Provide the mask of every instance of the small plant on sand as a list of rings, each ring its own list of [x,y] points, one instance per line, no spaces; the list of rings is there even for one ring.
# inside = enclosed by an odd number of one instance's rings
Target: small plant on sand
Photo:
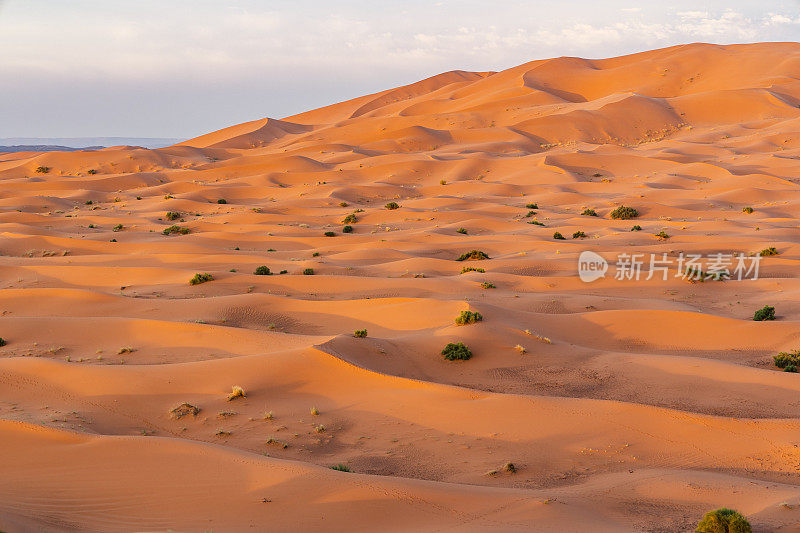
[[[0,347],[5,346],[7,343],[8,342],[4,339],[0,337]]]
[[[738,512],[734,510],[726,508],[721,508],[707,512],[699,522],[695,531],[698,533],[751,533],[752,529],[750,524],[745,517]]]
[[[167,220],[173,221],[178,219],[182,217],[181,216],[180,212],[172,211],[168,211],[165,216]]]
[[[91,169],[87,171],[88,174],[93,175],[97,174],[98,171],[95,169]]]
[[[171,416],[176,419],[179,419],[185,416],[195,416],[201,411],[198,407],[188,403],[184,402],[170,410]]]
[[[220,199],[218,199],[217,202],[219,204],[226,204],[228,203],[226,199],[222,198]]]
[[[342,223],[345,224],[354,224],[358,222],[358,219],[355,214],[349,214],[343,219]]]
[[[485,252],[477,250],[473,250],[463,254],[456,259],[457,261],[474,260],[480,260],[491,259]]]
[[[315,273],[313,268],[307,268],[302,271],[303,275],[314,275]]]
[[[121,231],[125,227],[121,224],[116,224],[112,229],[113,232],[117,232]]]
[[[343,464],[339,463],[339,464],[329,467],[333,470],[344,472],[349,472],[351,471],[350,467],[347,466]]]
[[[765,305],[764,307],[756,311],[753,318],[754,321],[766,321],[775,320],[775,308],[771,306]]]
[[[215,278],[209,273],[196,273],[192,279],[188,282],[192,285],[196,285],[211,281]]]
[[[400,207],[399,204],[393,201],[388,203],[385,206],[386,209],[391,210],[395,210],[399,208]]]
[[[311,415],[316,416],[320,415],[319,414],[319,410],[315,407],[312,407],[310,410]]]
[[[516,467],[513,463],[509,462],[506,462],[501,468],[502,471],[513,474],[517,472],[517,468]]]
[[[777,247],[769,247],[762,250],[759,255],[763,257],[779,255],[779,253],[776,248]]]
[[[162,232],[164,235],[168,235],[177,234],[184,235],[189,234],[191,230],[189,228],[176,225],[172,225],[164,229]]]
[[[277,446],[283,449],[286,449],[290,446],[285,442],[271,437],[266,440],[266,445],[271,446]]]
[[[349,225],[345,225],[342,229],[342,232],[345,233],[352,233],[353,231],[353,227]]]
[[[332,231],[326,231],[324,234],[324,236],[329,237],[335,237],[336,235],[336,233]]]
[[[751,214],[755,211],[754,210],[752,207],[748,206],[742,209],[743,212],[747,214]]]
[[[639,216],[638,212],[635,208],[623,206],[619,206],[610,213],[610,217],[613,219],[620,219],[622,220],[635,218]]]
[[[555,232],[553,235],[553,239],[558,240],[565,240],[565,237],[559,232]]]
[[[523,216],[526,218],[528,218],[532,217],[537,214],[537,212],[532,210],[531,210],[526,213],[527,214]]]
[[[447,181],[443,179],[439,181],[440,185],[446,185],[447,183]]]
[[[642,229],[640,225],[634,225],[631,229],[630,231],[642,231]]]
[[[271,271],[270,271],[269,267],[265,266],[266,265],[262,265],[257,267],[254,271],[254,275],[271,275]]]
[[[532,220],[534,221],[530,221],[527,223],[534,225],[541,226],[545,226],[545,224],[536,220]]]
[[[531,210],[539,209],[537,203],[529,203],[524,206],[528,209],[533,209]]]
[[[463,310],[460,314],[455,320],[456,325],[463,325],[472,324],[477,322],[482,321],[482,315],[478,312],[474,312],[467,310]]]
[[[497,287],[493,284],[494,283],[489,282],[482,282],[481,284],[481,288],[486,289],[492,289]]]
[[[349,204],[346,202],[343,201],[339,203],[339,206],[342,207],[347,207]]]
[[[87,200],[86,202],[85,200],[85,205],[92,205],[93,203],[93,201],[91,200]]]
[[[784,372],[793,373],[798,373],[798,366],[793,365],[789,364],[791,365],[787,365],[784,369],[783,368]]]
[[[459,360],[467,360],[471,358],[472,354],[468,347],[459,341],[458,343],[448,343],[441,352],[445,359],[450,361]]]
[[[524,355],[526,352],[527,354],[527,349],[521,345],[519,344],[518,344],[514,346],[514,349],[520,353],[522,355]]]
[[[573,239],[584,238],[586,238],[586,234],[582,231],[579,230],[579,231],[574,232],[572,236]]]
[[[354,336],[358,338],[363,338],[367,337],[367,330],[365,329],[361,329],[359,330],[355,330],[354,332]]]
[[[800,350],[795,350],[791,352],[781,352],[777,355],[773,356],[774,363],[776,367],[783,369],[787,368],[789,366],[800,366]]]
[[[462,227],[455,231],[457,231],[457,233],[464,234],[464,235],[468,234],[468,231],[464,228]]]
[[[246,398],[246,394],[244,390],[241,386],[236,385],[232,387],[232,392],[228,394],[227,399],[229,402],[237,398]]]
[[[662,240],[664,240],[670,238],[670,236],[663,230],[656,234],[655,235],[656,237]]]
[[[35,169],[36,174],[37,173],[40,173],[45,174],[50,172],[50,167],[44,166],[40,166]]]
[[[315,426],[315,432],[320,433],[322,433],[326,431],[326,427],[324,425],[320,424],[321,425]]]
[[[596,217],[598,216],[595,210],[593,209],[585,209],[581,214],[581,215],[586,216],[591,216]]]
[[[461,272],[462,274],[470,272],[474,272],[485,273],[485,269],[477,267],[463,267]]]

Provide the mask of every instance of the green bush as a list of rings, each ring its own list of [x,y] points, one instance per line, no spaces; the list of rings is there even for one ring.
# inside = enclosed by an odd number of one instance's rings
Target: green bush
[[[6,339],[0,338],[0,347],[5,346],[7,343]]]
[[[362,329],[360,330],[355,330],[354,332],[354,336],[358,338],[365,338],[367,335],[367,331],[366,329]]]
[[[210,273],[196,273],[193,278],[189,281],[190,285],[196,285],[215,280]]]
[[[529,203],[524,206],[528,209],[539,209],[537,203]]]
[[[742,209],[743,212],[748,214],[752,214],[754,211],[754,209],[752,207],[748,206]]]
[[[222,198],[220,199],[218,199],[217,202],[219,204],[227,204],[227,200]]]
[[[390,210],[394,210],[399,208],[400,207],[399,204],[393,201],[388,203],[385,206],[386,209]]]
[[[545,224],[536,220],[534,220],[527,223],[540,226],[545,226]]]
[[[117,232],[121,231],[125,227],[121,224],[116,224],[112,229],[113,232]]]
[[[769,247],[762,250],[759,255],[762,256],[772,256],[779,255],[779,253],[775,247]]]
[[[477,250],[473,250],[463,254],[456,259],[457,261],[474,260],[480,260],[491,259],[485,252]]]
[[[784,368],[784,372],[794,373],[798,373],[798,367],[794,365],[788,365]]]
[[[254,272],[254,275],[271,275],[270,267],[269,269],[266,265],[261,265],[256,268]]]
[[[588,216],[594,216],[594,217],[598,216],[595,210],[593,209],[585,209],[581,214],[581,215]]]
[[[331,469],[343,472],[349,472],[351,471],[349,467],[341,463],[330,467]]]
[[[456,232],[462,234],[466,234],[469,232],[464,228],[462,227],[455,231],[458,231]]]
[[[481,286],[483,289],[492,289],[497,287],[493,284],[494,283],[489,282],[483,282],[482,281]]]
[[[447,360],[453,361],[456,360],[467,360],[471,358],[472,354],[468,347],[466,347],[463,343],[459,342],[457,343],[448,343],[442,351],[441,354]]]
[[[307,268],[302,271],[303,275],[314,275],[314,273],[315,273],[313,268]]]
[[[779,368],[784,369],[790,366],[800,366],[800,350],[796,350],[791,352],[781,352],[777,355],[773,356],[775,366]]]
[[[656,237],[660,239],[667,239],[671,237],[663,230],[656,234],[655,235]]]
[[[324,234],[324,236],[328,237],[332,237],[336,236],[336,233],[332,231],[326,231]]]
[[[346,202],[343,201],[339,203],[339,206],[342,207],[347,207],[349,204]]]
[[[553,235],[553,239],[558,240],[565,240],[565,237],[559,232],[555,232]]]
[[[764,307],[756,311],[753,318],[754,321],[760,321],[775,320],[775,308],[771,306],[765,305]]]
[[[537,212],[532,210],[529,210],[524,217],[525,218],[529,218],[535,215],[536,215]]]
[[[349,225],[345,225],[342,229],[342,232],[345,233],[352,233],[353,231],[353,227]]]
[[[182,227],[177,225],[173,225],[164,229],[162,232],[165,235],[178,234],[185,235],[190,233],[190,229],[186,227]]]
[[[474,272],[476,272],[485,273],[485,269],[477,267],[463,267],[461,273]]]
[[[577,231],[573,233],[572,238],[574,239],[581,238],[585,238],[586,236],[586,234],[582,231]]]
[[[97,174],[97,170],[95,169],[91,169],[87,171],[88,174],[93,175]]]
[[[342,224],[354,224],[358,222],[358,220],[355,214],[349,214],[343,219]]]
[[[459,325],[465,325],[474,323],[482,321],[482,315],[478,312],[474,312],[467,310],[461,311],[460,315],[455,319],[455,323]]]
[[[168,211],[165,216],[168,220],[173,221],[179,219],[181,216],[180,212],[172,211]]]
[[[40,166],[36,168],[35,172],[45,174],[50,172],[50,167],[44,166]]]
[[[642,231],[642,229],[640,225],[634,225],[631,229],[630,231]]]
[[[613,219],[622,219],[622,220],[635,218],[639,216],[638,211],[634,208],[623,206],[619,206],[610,213],[610,217]]]
[[[744,516],[734,510],[725,508],[721,508],[706,513],[696,528],[696,533],[752,533],[751,526]]]

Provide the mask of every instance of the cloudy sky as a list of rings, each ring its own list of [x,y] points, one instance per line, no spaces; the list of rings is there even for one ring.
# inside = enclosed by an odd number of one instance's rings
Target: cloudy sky
[[[449,69],[500,70],[531,60],[566,55],[599,58],[694,41],[721,43],[800,40],[800,3],[796,0],[727,1],[677,0],[657,2],[578,0],[574,1],[468,0],[226,0],[0,0],[0,137],[150,136],[186,138],[237,123],[266,116],[279,117],[418,80]]]

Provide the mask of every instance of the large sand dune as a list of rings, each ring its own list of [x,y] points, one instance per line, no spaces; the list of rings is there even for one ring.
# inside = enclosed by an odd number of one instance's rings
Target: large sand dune
[[[727,505],[747,515],[756,531],[800,531],[800,376],[774,368],[772,355],[800,348],[800,44],[770,43],[732,46],[688,45],[604,60],[569,58],[536,61],[500,72],[450,72],[413,84],[285,118],[254,120],[161,149],[118,147],[92,151],[0,154],[0,236],[0,336],[8,342],[0,351],[0,531],[575,531],[690,531],[706,510]],[[618,254],[756,254],[773,246],[780,255],[762,258],[759,279],[689,282],[670,274],[669,279],[580,281],[576,259],[586,249],[614,262]],[[469,361],[447,362],[439,353],[447,342],[465,342],[474,353]],[[609,213],[620,204],[637,208],[637,220],[614,220]],[[753,312],[765,305],[776,306],[775,322],[753,322]],[[464,310],[481,312],[483,321],[459,327],[453,320]],[[455,261],[469,250],[483,250],[490,260]],[[195,273],[211,273],[214,281],[189,285]],[[233,386],[242,386],[247,397],[227,400]],[[188,228],[189,234],[163,234],[172,225]],[[184,402],[200,411],[171,412]],[[273,275],[252,274],[264,264]]]

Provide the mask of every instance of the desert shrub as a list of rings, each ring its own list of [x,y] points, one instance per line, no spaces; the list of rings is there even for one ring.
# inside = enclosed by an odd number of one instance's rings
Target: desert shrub
[[[365,338],[367,335],[367,331],[366,329],[362,329],[360,330],[355,330],[354,332],[354,336],[358,338]]]
[[[241,386],[236,385],[232,387],[232,391],[227,397],[228,401],[231,401],[237,398],[245,398],[246,394],[244,390]]]
[[[762,256],[772,256],[779,255],[779,253],[775,247],[769,247],[762,250],[759,255]]]
[[[349,214],[343,219],[342,223],[345,224],[354,224],[358,222],[358,220],[355,214]]]
[[[0,347],[5,346],[7,343],[8,342],[4,339],[0,337]]]
[[[491,259],[485,252],[477,250],[473,250],[463,254],[456,259],[457,261],[474,260],[480,260]]]
[[[798,373],[798,367],[790,364],[791,365],[787,365],[784,369],[783,368],[784,372],[794,373]]]
[[[217,201],[218,204],[227,204],[227,200],[223,198],[219,199]]]
[[[775,366],[779,368],[784,369],[789,366],[800,366],[800,350],[795,350],[791,352],[781,352],[777,355],[773,356]]]
[[[190,233],[190,229],[186,227],[182,227],[177,225],[173,225],[164,229],[162,232],[165,235],[178,234],[185,235]]]
[[[459,325],[465,325],[474,323],[482,321],[482,315],[478,312],[474,312],[467,310],[461,311],[460,315],[455,319],[455,323]]]
[[[582,231],[579,230],[579,231],[574,232],[572,236],[573,239],[581,238],[585,238],[586,236],[586,234]]]
[[[211,281],[215,278],[209,273],[196,273],[189,283],[192,285],[196,285]]]
[[[540,226],[545,226],[545,224],[536,220],[534,220],[527,223]]]
[[[254,272],[255,275],[271,275],[270,267],[269,269],[266,265],[261,265],[256,268]]]
[[[559,232],[555,232],[553,235],[553,239],[558,240],[565,240],[565,237]]]
[[[743,212],[748,214],[752,214],[754,211],[754,209],[752,207],[748,206],[742,209]]]
[[[324,234],[324,236],[328,237],[332,237],[336,236],[336,233],[332,231],[326,231]]]
[[[85,205],[92,205],[93,203],[93,201],[91,200],[87,200],[86,202],[85,200]]]
[[[524,218],[529,218],[535,215],[536,215],[537,212],[533,210],[531,210],[527,212],[525,216],[524,214]]]
[[[44,166],[40,166],[35,169],[36,174],[37,173],[40,173],[45,174],[50,172],[50,167]]]
[[[321,254],[318,252],[313,252],[312,255],[312,257],[317,257]]]
[[[476,272],[485,273],[485,269],[476,267],[463,267],[461,273],[474,272]]]
[[[598,216],[595,210],[593,209],[585,209],[581,214],[581,215],[586,216],[594,216],[594,217]]]
[[[656,234],[655,235],[656,237],[660,239],[668,239],[670,236],[663,230]]]
[[[619,206],[610,213],[610,217],[613,219],[622,219],[622,220],[635,218],[639,216],[638,212],[635,208],[623,206]]]
[[[393,201],[388,203],[385,206],[386,209],[390,210],[394,210],[399,208],[400,207],[399,204]]]
[[[463,234],[467,234],[469,232],[464,228],[462,227],[457,230],[457,233]]]
[[[517,472],[517,468],[516,467],[513,463],[509,462],[506,462],[501,468],[501,470],[508,473],[512,473],[512,474]]]
[[[754,321],[760,321],[775,320],[775,308],[771,306],[765,305],[764,307],[756,311],[753,318]]]
[[[467,360],[471,358],[472,354],[468,347],[459,341],[458,343],[448,343],[442,351],[441,354],[447,360],[453,361],[454,360]]]
[[[345,225],[342,229],[342,232],[345,233],[352,233],[353,231],[353,227],[349,225]]]
[[[447,181],[443,179],[439,181],[440,185],[446,185],[447,183]]]
[[[303,275],[314,275],[314,269],[312,268],[307,268],[302,271]]]
[[[93,175],[97,174],[97,170],[95,169],[91,169],[87,171],[88,174]]]
[[[312,415],[317,416],[320,414],[318,409],[314,406],[310,409],[311,416]]]
[[[117,241],[116,239],[112,239],[108,242],[117,242]]]
[[[349,467],[343,464],[340,463],[338,464],[330,467],[331,469],[343,472],[350,472],[351,470]]]
[[[497,287],[493,284],[494,283],[489,282],[483,282],[482,281],[481,286],[483,289],[492,289]]]
[[[195,416],[201,411],[198,407],[188,403],[184,402],[170,410],[170,413],[173,418],[179,419],[185,416]]]
[[[282,270],[278,273],[281,274],[287,274],[288,272],[288,270]]]
[[[707,512],[697,525],[696,533],[752,533],[751,526],[744,516],[734,510],[724,508],[720,508],[713,511]]]
[[[181,216],[180,212],[172,211],[168,211],[165,216],[167,220],[173,221],[179,219]]]
[[[642,231],[642,229],[640,225],[634,225],[631,229],[630,231]]]
[[[122,224],[116,224],[112,229],[113,232],[117,232],[121,231],[124,227]]]
[[[524,206],[528,209],[533,209],[531,210],[539,209],[537,203],[529,203]]]

